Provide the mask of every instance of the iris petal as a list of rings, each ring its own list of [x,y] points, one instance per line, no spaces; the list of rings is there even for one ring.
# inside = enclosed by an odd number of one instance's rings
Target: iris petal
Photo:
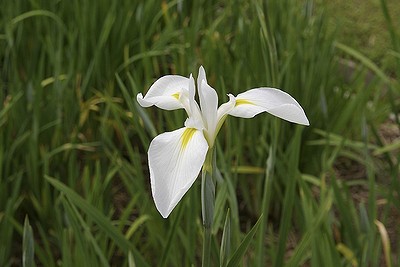
[[[199,90],[199,96],[202,115],[204,123],[209,134],[211,135],[210,138],[214,138],[213,133],[214,133],[217,121],[217,117],[218,97],[216,91],[210,86],[207,84],[206,80],[203,80],[198,90]]]
[[[266,88],[256,88],[237,95],[235,107],[229,112],[230,115],[245,118],[251,118],[262,112],[267,112],[273,115],[288,121],[304,125],[309,125],[309,122],[300,104],[290,95],[278,89],[272,88]]]
[[[180,100],[180,95],[188,91],[189,89],[189,79],[185,77],[177,75],[166,75],[156,80],[150,88],[144,97],[140,92],[137,96],[137,100],[142,107],[149,107],[154,105],[162,109],[168,110],[172,110],[179,109],[184,107]]]
[[[198,75],[197,80],[197,87],[200,88],[202,82],[204,79],[207,84],[207,82],[206,73],[204,67],[202,66],[200,66]]]
[[[218,108],[217,113],[217,121],[219,125],[221,122],[221,120],[223,120],[225,116],[229,114],[230,111],[235,107],[236,103],[236,99],[232,94],[228,94],[229,100],[229,101],[223,104]]]
[[[160,213],[164,218],[168,217],[174,208],[195,181],[201,169],[205,159],[208,148],[208,145],[202,132],[194,128],[189,128],[185,127],[174,131],[161,134],[154,138],[150,145],[148,153],[152,194],[157,208]]]

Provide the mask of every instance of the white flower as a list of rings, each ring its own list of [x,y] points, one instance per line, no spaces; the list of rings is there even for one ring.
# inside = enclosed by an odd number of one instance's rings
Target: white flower
[[[149,107],[154,105],[162,109],[169,110],[184,108],[188,115],[183,128],[170,132],[163,133],[155,137],[151,142],[148,153],[151,185],[152,193],[157,209],[164,218],[168,217],[170,213],[195,181],[202,167],[209,149],[213,147],[217,134],[227,115],[245,118],[251,118],[262,112],[266,112],[291,122],[306,125],[310,124],[302,108],[295,99],[288,94],[278,89],[261,87],[249,90],[236,96],[229,94],[229,101],[218,108],[218,97],[216,92],[207,82],[205,70],[200,66],[197,82],[197,90],[199,95],[200,107],[195,99],[196,89],[192,75],[188,78],[177,75],[166,75],[155,81],[144,97],[140,92],[137,96],[137,100],[142,107]]]

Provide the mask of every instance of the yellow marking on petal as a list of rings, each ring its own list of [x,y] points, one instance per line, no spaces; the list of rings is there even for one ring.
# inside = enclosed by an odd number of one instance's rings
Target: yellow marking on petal
[[[196,131],[198,130],[194,128],[186,128],[181,137],[181,148],[184,149],[185,149],[191,139]]]
[[[254,103],[248,100],[244,99],[236,99],[236,103],[235,106],[246,104],[254,105]]]
[[[171,96],[175,98],[178,100],[179,100],[180,94],[178,93],[176,93]]]

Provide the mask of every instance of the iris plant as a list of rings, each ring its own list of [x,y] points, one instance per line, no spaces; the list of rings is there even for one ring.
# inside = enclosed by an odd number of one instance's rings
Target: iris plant
[[[195,100],[196,91],[195,80],[191,74],[189,78],[177,75],[166,75],[155,81],[144,97],[140,92],[137,96],[137,100],[142,107],[149,107],[154,105],[162,109],[168,110],[185,109],[188,115],[183,128],[170,132],[163,133],[153,138],[148,151],[148,155],[152,193],[157,209],[164,218],[168,217],[174,208],[195,181],[201,171],[212,173],[212,167],[213,149],[217,135],[223,123],[228,115],[245,118],[251,118],[260,113],[266,112],[288,121],[309,126],[309,122],[302,108],[296,100],[288,94],[278,89],[261,87],[249,90],[236,96],[228,93],[229,101],[218,107],[218,97],[216,92],[207,82],[205,70],[200,66],[197,81],[197,90],[200,106]],[[203,221],[205,212],[203,206]]]

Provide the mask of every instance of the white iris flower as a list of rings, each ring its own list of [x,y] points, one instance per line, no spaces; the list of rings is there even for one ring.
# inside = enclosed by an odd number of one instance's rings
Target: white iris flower
[[[205,70],[201,65],[197,80],[197,90],[199,95],[200,105],[195,101],[196,88],[192,74],[189,78],[177,75],[166,75],[155,81],[144,97],[140,92],[137,96],[137,100],[142,107],[149,107],[154,105],[165,110],[185,109],[188,115],[183,128],[170,132],[163,133],[155,137],[150,144],[148,155],[152,193],[157,209],[164,218],[168,217],[174,208],[195,181],[198,176],[205,161],[207,153],[213,146],[219,130],[228,115],[245,118],[251,118],[260,113],[266,112],[288,121],[309,126],[309,122],[302,108],[296,100],[288,94],[278,89],[261,87],[252,89],[234,96],[229,94],[229,101],[218,107],[218,97],[216,92],[207,82]]]

